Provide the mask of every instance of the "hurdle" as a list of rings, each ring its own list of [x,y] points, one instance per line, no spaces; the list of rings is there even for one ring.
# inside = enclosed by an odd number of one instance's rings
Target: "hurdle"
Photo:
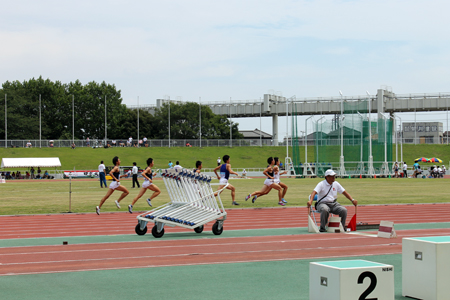
[[[135,232],[139,235],[145,235],[147,231],[147,223],[152,222],[155,224],[152,229],[152,235],[156,238],[161,238],[164,234],[164,226],[174,227],[178,226],[190,229],[194,229],[195,233],[202,233],[205,224],[215,220],[212,231],[215,235],[220,235],[223,231],[223,222],[225,221],[227,214],[221,201],[220,194],[228,185],[216,192],[214,192],[211,186],[220,184],[211,184],[211,176],[195,173],[186,169],[178,170],[168,169],[161,172],[162,177],[170,198],[170,202],[151,210],[137,216],[138,222],[135,228]]]

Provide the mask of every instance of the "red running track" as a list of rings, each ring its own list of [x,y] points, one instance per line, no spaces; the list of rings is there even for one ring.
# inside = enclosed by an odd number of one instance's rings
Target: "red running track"
[[[355,234],[318,234],[206,239],[167,240],[150,238],[139,242],[108,243],[0,248],[0,275],[33,274],[78,271],[170,266],[248,262],[302,259],[344,257],[401,253],[401,237],[450,235],[450,228],[445,229],[405,230],[397,231],[398,237],[394,239],[385,239]],[[1,217],[2,238],[43,237],[118,234],[134,234],[134,227],[137,222],[134,215],[122,213],[111,213],[98,216],[93,214],[40,215],[30,216],[7,216]],[[271,209],[236,209],[228,210],[229,215],[225,223],[225,230],[238,229],[261,228],[306,227],[307,208],[275,208]],[[447,222],[450,218],[450,204],[421,205],[364,206],[358,208],[358,219],[363,222],[377,223],[381,220],[388,220],[396,223]],[[177,228],[167,228],[167,232],[186,230]],[[21,228],[19,235],[16,228]]]
[[[118,213],[103,213],[98,216],[94,213],[76,214],[32,215],[8,216],[0,216],[0,239],[75,236],[134,234],[134,229],[137,223],[136,217],[137,213],[132,214],[122,212]],[[307,227],[307,207],[283,207],[278,208],[250,209],[227,209],[227,219],[224,224],[224,230],[243,230],[250,229]],[[450,222],[450,203],[446,204],[385,205],[369,206],[358,206],[357,221],[372,224],[379,224],[380,220],[392,221],[396,223],[417,223]],[[179,227],[166,227],[165,232],[181,232],[190,230]],[[347,223],[354,214],[354,207],[347,206],[348,210]],[[212,222],[206,225],[205,230],[210,230]]]

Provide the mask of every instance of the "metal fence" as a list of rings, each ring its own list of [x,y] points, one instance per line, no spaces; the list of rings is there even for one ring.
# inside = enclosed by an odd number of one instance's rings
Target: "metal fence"
[[[114,140],[101,140],[91,139],[89,143],[85,140],[38,140],[0,140],[0,148],[5,148],[5,144],[9,148],[13,147],[22,148],[33,147],[43,148],[62,147],[72,147],[73,143],[75,148],[77,147],[109,147],[107,146],[116,147],[194,147],[231,147],[260,146],[273,146],[273,140],[265,140],[255,139],[251,140],[245,139],[228,140],[222,139],[216,139],[202,140],[200,146],[200,141],[197,139],[185,139],[163,140],[149,139],[146,144],[133,141],[130,145],[126,139],[116,139],[115,145],[111,142]]]

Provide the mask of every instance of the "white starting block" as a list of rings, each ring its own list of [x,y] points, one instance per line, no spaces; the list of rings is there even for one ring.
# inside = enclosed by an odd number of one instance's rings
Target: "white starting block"
[[[380,224],[378,233],[378,237],[387,238],[393,238],[397,237],[394,227],[394,222],[386,221],[381,221]]]
[[[402,243],[402,296],[431,300],[446,300],[450,298],[450,236],[438,236],[434,237],[403,238]]]
[[[341,223],[341,219],[342,218],[333,216],[331,217],[330,217],[327,229],[327,232],[336,233],[334,232],[339,232],[344,233],[345,231]]]
[[[309,285],[310,300],[344,300],[373,299],[394,300],[395,293],[394,286],[394,266],[363,260],[347,260],[344,261],[310,262]]]

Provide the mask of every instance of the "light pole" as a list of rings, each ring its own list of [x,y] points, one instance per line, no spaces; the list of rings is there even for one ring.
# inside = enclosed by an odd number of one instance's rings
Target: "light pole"
[[[306,176],[308,175],[308,168],[310,168],[310,164],[306,161],[308,161],[307,156],[307,121],[312,118],[313,118],[313,115],[309,117],[305,120],[305,160],[303,172],[303,175]],[[312,168],[311,171],[311,172],[313,176]]]
[[[140,139],[139,128],[139,95],[137,98],[137,135],[138,147],[140,147],[140,142],[139,144]],[[105,125],[106,127],[106,124]]]
[[[339,175],[341,178],[345,176],[346,176],[345,165],[344,160],[343,145],[344,141],[343,137],[344,133],[343,126],[344,128],[344,118],[343,114],[344,108],[343,94],[340,90],[339,92],[341,97],[341,110],[340,121],[341,141],[341,151],[340,160]]]
[[[364,118],[360,113],[358,110],[357,112],[361,119],[361,130],[360,134],[361,138],[360,162],[360,175],[361,177],[364,168],[363,157],[363,128]]]
[[[371,118],[371,101],[370,94],[367,90],[366,92],[369,97],[368,98],[368,112],[369,132],[369,155],[368,176],[372,176],[373,177],[375,172],[374,171],[373,165],[372,146],[372,137]]]
[[[320,120],[326,117],[324,116],[323,116],[319,118],[316,123],[315,137],[316,143],[316,173],[318,173],[319,160],[318,147],[319,149],[318,144],[319,142],[317,132],[318,134],[318,125]],[[321,133],[322,131],[322,125],[321,127]]]
[[[232,146],[232,125],[231,110],[231,96],[230,99],[230,104],[229,108],[230,116],[230,149]]]
[[[39,94],[39,135],[40,147],[38,148],[41,148],[41,133],[42,129],[41,122],[41,94]]]
[[[201,97],[199,97],[199,146],[201,149],[202,144],[201,146]]]
[[[7,94],[5,94],[5,148],[7,148]]]
[[[397,131],[395,115],[394,116],[390,116],[391,120],[392,118],[394,122],[394,132],[395,136],[396,152],[396,162],[398,162],[398,140]]]
[[[168,100],[169,105],[168,110],[168,131],[169,145],[169,149],[170,147],[170,103],[171,105],[170,100],[170,96]]]
[[[105,97],[105,146],[107,143],[106,144],[107,139],[107,109],[106,94]]]
[[[261,98],[260,99],[260,147],[262,147],[262,110],[263,104]]]
[[[72,95],[72,143],[74,143],[74,95]]]
[[[402,142],[403,138],[402,121],[400,117],[396,115],[394,116],[400,120],[400,135],[401,133],[400,140],[400,146],[401,158],[401,162],[403,162],[403,144]]]

